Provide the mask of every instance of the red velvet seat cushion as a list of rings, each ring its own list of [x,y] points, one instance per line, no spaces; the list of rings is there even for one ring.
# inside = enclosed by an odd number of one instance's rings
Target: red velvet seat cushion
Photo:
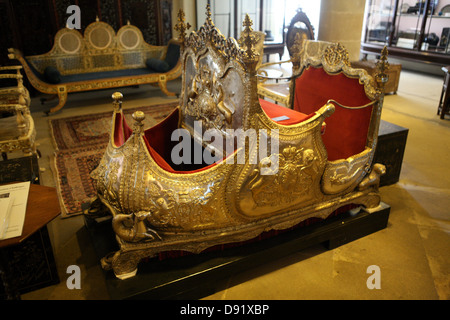
[[[364,87],[357,78],[350,78],[342,73],[334,75],[329,75],[321,68],[308,67],[301,76],[296,79],[295,87],[294,110],[308,114],[315,112],[325,104],[329,99],[333,99],[346,106],[355,107],[364,105],[372,101],[365,94]],[[365,149],[368,131],[372,110],[372,106],[361,109],[355,109],[349,110],[336,105],[336,111],[330,117],[326,119],[327,128],[322,138],[328,153],[328,160],[332,161],[340,159],[345,159],[361,152]]]
[[[301,112],[290,109],[273,103],[269,101],[263,99],[259,99],[261,107],[267,116],[272,119],[283,116],[287,116],[289,119],[278,121],[274,121],[277,123],[283,125],[291,125],[299,123],[306,120],[310,118],[314,115],[314,112],[310,114],[305,114]]]

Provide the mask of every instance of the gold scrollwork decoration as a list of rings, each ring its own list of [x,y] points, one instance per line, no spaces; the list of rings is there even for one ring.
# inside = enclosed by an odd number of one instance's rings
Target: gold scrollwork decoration
[[[342,67],[342,65],[350,66],[349,57],[347,50],[339,43],[337,43],[329,46],[325,49],[324,54],[324,59],[329,66],[338,67]]]

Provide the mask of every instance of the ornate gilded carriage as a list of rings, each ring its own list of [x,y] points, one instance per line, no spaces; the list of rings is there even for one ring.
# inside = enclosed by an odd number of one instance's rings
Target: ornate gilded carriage
[[[259,100],[257,94],[256,66],[259,58],[253,47],[255,40],[252,35],[251,22],[247,15],[242,48],[232,38],[226,39],[214,25],[208,13],[205,25],[185,39],[182,54],[182,89],[179,107],[165,119],[154,127],[144,130],[143,125],[144,114],[138,111],[133,114],[134,123],[131,128],[126,122],[122,112],[122,94],[114,94],[114,109],[110,142],[99,165],[92,174],[98,191],[98,198],[113,215],[112,224],[120,249],[101,260],[105,269],[112,268],[118,278],[124,279],[135,275],[139,261],[164,251],[179,250],[198,253],[211,246],[252,239],[265,231],[286,229],[312,217],[324,219],[341,206],[351,204],[371,208],[377,207],[381,201],[378,191],[379,176],[384,171],[381,164],[372,165],[383,98],[382,85],[385,77],[380,73],[380,88],[365,71],[351,69],[345,51],[340,45],[320,42],[307,42],[300,53],[301,60],[300,75],[319,70],[325,78],[338,76],[337,82],[350,80],[353,86],[347,95],[364,93],[357,105],[345,106],[351,99],[341,102],[330,96],[321,96],[324,102],[317,103],[317,99],[309,97],[309,105],[298,102],[294,110]],[[365,110],[364,115],[368,117],[364,145],[346,150],[350,155],[335,153],[331,159],[324,137],[326,133],[336,134],[335,125],[327,125],[337,107],[350,111]],[[295,92],[307,92],[308,82],[297,80]],[[90,211],[95,212],[96,201]],[[381,64],[385,67],[385,55]]]

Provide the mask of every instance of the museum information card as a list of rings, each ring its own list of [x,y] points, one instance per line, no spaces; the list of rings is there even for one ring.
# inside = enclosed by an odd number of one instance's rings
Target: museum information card
[[[25,182],[21,183],[17,183],[0,186],[0,240],[2,240],[21,236],[25,219],[28,197],[30,186],[30,182]]]

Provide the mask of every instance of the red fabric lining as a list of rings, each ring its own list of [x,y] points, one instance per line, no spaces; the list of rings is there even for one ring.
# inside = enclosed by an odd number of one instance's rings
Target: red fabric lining
[[[363,85],[359,83],[359,79],[350,78],[342,73],[334,75],[329,75],[321,68],[308,67],[301,76],[296,79],[295,87],[294,110],[308,114],[316,111],[325,104],[329,99],[333,99],[346,106],[362,106],[372,101],[366,96]],[[327,150],[329,161],[344,159],[364,151],[366,144],[367,136],[372,110],[372,106],[361,109],[350,110],[335,105],[336,109],[333,115],[326,119],[327,128],[325,132],[322,136],[323,141]]]
[[[282,125],[291,125],[299,123],[304,121],[312,117],[316,113],[306,114],[302,113],[273,103],[269,101],[263,99],[259,99],[261,107],[267,116],[272,119],[277,117],[284,116],[290,117],[288,119],[280,121],[273,121]]]
[[[180,171],[174,170],[158,152],[151,146],[145,136],[144,137],[144,141],[150,154],[157,164],[164,170],[172,173],[181,174],[188,174],[200,172],[208,169],[214,167],[218,163],[214,163],[205,167],[199,169],[188,171]]]
[[[186,171],[180,171],[174,170],[166,160],[171,158],[171,151],[176,142],[171,141],[170,137],[173,131],[178,128],[179,113],[177,108],[167,117],[162,121],[149,129],[145,130],[143,138],[145,144],[151,156],[154,160],[162,169],[172,173],[185,174],[194,173],[209,169],[218,163],[214,163],[205,167],[196,170]],[[122,146],[127,139],[131,136],[132,132],[125,119],[121,113],[116,113],[114,133],[114,142],[117,147]]]
[[[127,124],[124,117],[122,113],[117,113],[116,112],[114,122],[115,120],[114,140],[114,144],[119,147],[123,145],[126,140],[131,136],[132,132],[132,131]]]
[[[176,108],[172,113],[163,120],[149,129],[145,130],[144,135],[149,144],[152,148],[156,152],[164,159],[171,159],[171,151],[175,143],[171,139],[172,132],[178,128],[179,116],[179,112]]]

